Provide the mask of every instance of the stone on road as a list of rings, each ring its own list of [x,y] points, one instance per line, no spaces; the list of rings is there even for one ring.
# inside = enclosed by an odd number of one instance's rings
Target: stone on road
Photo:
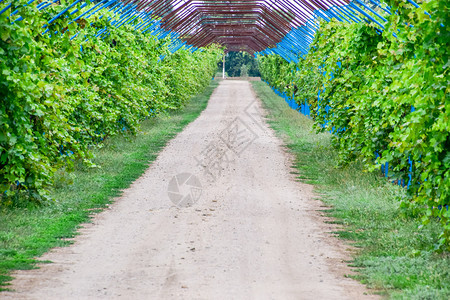
[[[370,299],[362,285],[343,275],[352,272],[346,267],[344,245],[329,233],[332,229],[319,214],[320,202],[313,199],[312,187],[298,182],[291,173],[291,161],[282,144],[265,122],[260,104],[247,81],[222,81],[213,94],[205,111],[170,142],[141,178],[132,184],[109,208],[95,216],[92,224],[84,225],[72,246],[54,249],[40,258],[54,263],[41,265],[40,269],[15,272],[11,292],[1,293],[0,297],[19,299],[289,299]]]

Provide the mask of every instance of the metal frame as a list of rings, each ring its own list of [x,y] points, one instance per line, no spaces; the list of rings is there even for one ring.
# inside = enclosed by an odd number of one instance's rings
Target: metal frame
[[[161,27],[166,30],[179,33],[180,38],[188,44],[197,47],[202,47],[214,42],[222,45],[229,51],[237,51],[241,50],[253,53],[259,52],[265,49],[274,47],[282,41],[284,37],[294,29],[302,28],[312,18],[316,11],[321,10],[328,11],[330,7],[348,5],[350,0],[214,0],[175,0],[171,1],[149,0],[125,0],[124,4],[136,4],[138,10],[149,12],[155,17],[161,17]]]
[[[75,0],[45,24],[43,34],[56,35],[58,32],[50,32],[49,25],[73,8],[74,22],[81,18],[86,19],[106,9],[114,13],[114,17],[107,17],[111,24],[104,28],[99,28],[96,37],[103,38],[109,34],[108,26],[118,27],[131,23],[134,29],[161,39],[171,35],[169,50],[174,52],[181,48],[189,49],[195,51],[212,43],[222,44],[227,51],[246,51],[252,54],[277,54],[288,61],[297,62],[300,56],[307,54],[315,33],[319,29],[319,19],[327,21],[334,18],[342,22],[362,22],[373,23],[378,31],[382,31],[387,20],[381,14],[390,14],[390,8],[377,0],[212,0],[94,0],[95,4],[89,5],[83,0]],[[59,0],[29,0],[27,4],[38,2],[37,7],[41,11]],[[0,6],[0,15],[11,7],[11,2],[4,7]],[[406,0],[417,7],[416,3],[411,0]],[[21,16],[13,22],[24,20]],[[18,10],[14,10],[9,16],[16,14]],[[75,33],[71,39],[76,38],[79,33]]]

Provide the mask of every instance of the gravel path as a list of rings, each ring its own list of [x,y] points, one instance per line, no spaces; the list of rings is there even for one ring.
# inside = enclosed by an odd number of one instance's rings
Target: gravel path
[[[148,170],[107,209],[95,217],[92,224],[85,225],[71,247],[54,249],[41,258],[55,263],[42,265],[40,269],[16,272],[12,288],[17,291],[0,294],[0,298],[27,299],[301,299],[367,299],[364,287],[343,275],[350,273],[343,260],[347,259],[343,245],[327,232],[333,230],[320,215],[320,202],[313,200],[312,187],[295,181],[290,168],[290,157],[286,154],[280,141],[262,119],[260,106],[247,81],[222,81],[202,115],[168,144]]]

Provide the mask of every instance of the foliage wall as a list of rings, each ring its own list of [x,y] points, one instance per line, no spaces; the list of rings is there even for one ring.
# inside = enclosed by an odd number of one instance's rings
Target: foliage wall
[[[295,96],[297,103],[307,101],[311,106],[318,131],[332,130],[334,146],[339,150],[340,162],[345,163],[359,158],[363,160],[369,170],[379,169],[380,165],[389,163],[389,178],[407,186],[407,197],[402,204],[420,209],[424,225],[432,219],[440,220],[443,228],[441,239],[435,247],[449,247],[450,233],[450,212],[448,208],[450,201],[450,128],[449,69],[450,65],[449,54],[449,0],[432,0],[424,2],[418,10],[405,0],[388,1],[392,11],[382,35],[366,23],[350,24],[337,22],[323,23],[316,35],[309,54],[297,65],[288,63],[277,55],[259,57],[260,70],[263,78],[276,88]]]
[[[125,132],[136,133],[142,120],[165,111],[179,109],[195,94],[202,90],[209,82],[216,70],[222,51],[214,47],[192,53],[186,50],[180,50],[171,55],[168,49],[170,38],[160,40],[133,30],[130,26],[134,23],[117,28],[109,26],[106,13],[103,18],[91,17],[88,21],[82,18],[76,23],[68,23],[74,17],[66,13],[49,26],[50,34],[43,35],[43,25],[66,6],[53,5],[40,12],[34,4],[23,7],[25,0],[14,1],[10,10],[0,16],[0,206],[13,205],[15,197],[28,197],[34,201],[42,201],[56,169],[63,166],[69,168],[80,158],[89,164],[90,150],[110,136]],[[111,33],[101,38],[93,36],[107,25]],[[15,9],[19,9],[18,14],[8,17]],[[70,39],[79,30],[77,38]],[[17,22],[19,16],[24,19]]]

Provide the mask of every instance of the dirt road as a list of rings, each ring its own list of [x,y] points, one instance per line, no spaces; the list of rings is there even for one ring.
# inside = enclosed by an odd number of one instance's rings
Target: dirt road
[[[41,259],[54,261],[36,270],[16,272],[12,288],[17,291],[0,294],[0,298],[29,299],[297,299],[366,299],[364,287],[342,275],[350,273],[344,262],[345,257],[341,243],[327,233],[331,230],[319,215],[320,202],[314,200],[311,186],[296,182],[290,168],[290,159],[283,149],[282,143],[262,120],[260,105],[253,95],[249,82],[243,81],[223,81],[214,93],[206,110],[168,145],[142,177],[138,180],[108,209],[96,216],[93,223],[85,226],[72,247],[55,249]]]

